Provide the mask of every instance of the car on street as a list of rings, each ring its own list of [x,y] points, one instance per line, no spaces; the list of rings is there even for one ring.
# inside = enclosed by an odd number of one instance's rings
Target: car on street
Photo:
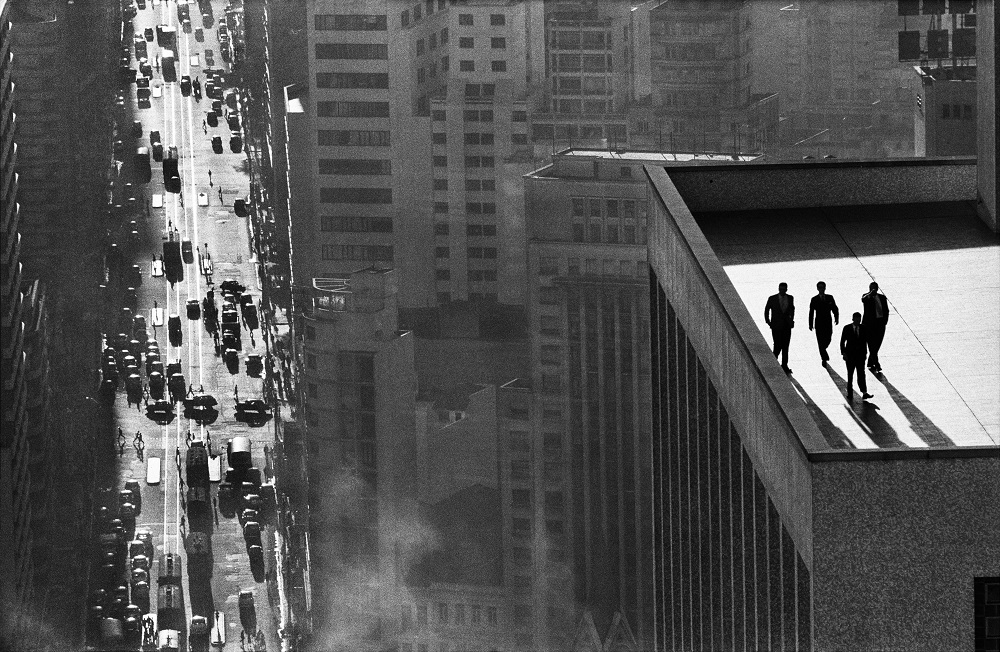
[[[213,111],[208,111],[206,117],[208,126],[213,127],[218,127],[218,115]],[[221,145],[221,137],[219,137],[220,143]],[[220,151],[216,153],[221,153]]]
[[[168,335],[171,342],[177,341],[179,343],[182,337],[181,322],[179,315],[173,314],[168,317]]]
[[[213,137],[211,142],[214,153],[219,154],[223,153],[224,149],[221,136],[217,135]],[[217,116],[216,121],[217,123]]]
[[[189,75],[183,75],[180,80],[180,89],[182,96],[188,97],[191,93],[191,79]]]
[[[132,122],[131,136],[137,139],[142,137],[143,131],[142,121],[136,120]]]
[[[244,537],[247,545],[261,545],[261,528],[259,523],[255,521],[249,521],[244,524],[243,529]]]
[[[201,28],[197,28],[194,33],[195,38],[196,42],[204,42],[204,30]]]
[[[197,202],[198,206],[204,207],[209,205],[208,195],[204,192],[198,193]]]
[[[242,139],[240,135],[233,133],[230,139],[230,148],[233,153],[240,153],[242,150]]]
[[[227,122],[230,130],[236,132],[240,130],[240,121],[238,112],[234,111],[230,111],[227,116]]]
[[[146,548],[146,556],[152,559],[154,546],[152,533],[146,529],[141,529],[136,531],[134,536],[136,541],[141,541]]]
[[[238,601],[240,620],[244,630],[252,632],[257,631],[257,621],[253,590],[241,590],[238,597]]]
[[[240,217],[244,217],[248,216],[248,207],[247,209],[248,202],[246,198],[236,198],[234,202],[233,206],[235,214]]]
[[[149,27],[144,29],[143,35],[146,41],[152,42],[155,36],[153,28]]]
[[[152,146],[152,155],[154,160],[158,162],[162,162],[163,158],[163,145],[159,142],[155,142]],[[159,207],[162,207],[162,195],[161,198],[161,203]],[[158,206],[154,206],[155,209]]]
[[[152,98],[162,98],[162,86],[159,84],[157,84],[152,87]]]
[[[188,319],[193,320],[200,319],[200,315],[201,311],[200,306],[200,302],[195,298],[187,299],[186,306],[186,312]]]
[[[194,259],[192,243],[190,239],[183,239],[182,242],[182,259],[185,264],[189,264],[193,263]]]

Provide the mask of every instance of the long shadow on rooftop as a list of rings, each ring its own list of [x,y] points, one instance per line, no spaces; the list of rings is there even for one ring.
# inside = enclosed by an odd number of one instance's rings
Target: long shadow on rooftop
[[[859,255],[864,256],[962,249],[978,247],[994,247],[1000,244],[1000,238],[983,224],[965,202],[945,202],[930,204],[905,204],[885,206],[809,207],[764,211],[744,211],[695,214],[696,221],[724,265],[753,264],[836,258]]]
[[[886,389],[890,397],[897,405],[909,421],[914,432],[931,447],[948,447],[957,445],[942,430],[933,423],[929,417],[924,413],[903,394],[886,378],[884,374],[874,376]]]
[[[861,400],[860,393],[853,393],[848,409],[851,414],[867,431],[873,442],[880,448],[899,448],[908,447],[899,438],[894,428],[878,413],[879,407],[873,402]],[[826,368],[829,375],[843,395],[849,390],[846,380],[837,373],[829,364]]]
[[[843,431],[830,420],[825,411],[816,404],[811,398],[808,393],[795,378],[789,375],[789,378],[799,394],[803,399],[812,416],[816,422],[828,444],[834,448],[842,449],[855,447]]]

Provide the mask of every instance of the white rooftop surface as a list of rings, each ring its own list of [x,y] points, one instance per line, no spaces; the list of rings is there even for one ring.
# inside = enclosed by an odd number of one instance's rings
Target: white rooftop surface
[[[791,383],[807,405],[831,447],[864,449],[975,446],[1000,446],[1000,241],[972,215],[956,205],[951,214],[942,215],[940,206],[915,217],[896,207],[885,209],[815,209],[762,213],[732,213],[697,217],[706,235],[770,348],[771,335],[763,320],[764,303],[782,281],[787,282],[797,310],[790,348]],[[888,299],[891,315],[879,357],[885,373],[878,377],[866,372],[871,399],[863,402],[857,389],[852,402],[846,399],[846,367],[839,353],[840,332],[855,311],[863,312],[860,298],[874,279]],[[808,307],[819,280],[825,281],[840,310],[840,325],[834,327],[830,368],[822,368],[814,333],[808,330]]]

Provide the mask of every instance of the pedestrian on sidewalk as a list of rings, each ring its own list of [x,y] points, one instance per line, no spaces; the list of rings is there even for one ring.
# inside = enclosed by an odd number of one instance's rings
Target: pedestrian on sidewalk
[[[205,120],[203,118],[203,129],[205,134],[207,135],[207,124]]]
[[[178,446],[176,447],[175,456],[175,461],[178,468],[179,470],[180,468],[181,460],[181,456],[180,447]]]
[[[125,444],[124,440],[119,442],[119,453],[120,457],[123,457],[125,449]]]
[[[223,191],[221,187],[219,187],[218,192],[220,202],[224,201],[223,200]]]
[[[211,186],[213,185],[212,178],[212,172],[209,168],[208,173],[208,174],[210,185]]]

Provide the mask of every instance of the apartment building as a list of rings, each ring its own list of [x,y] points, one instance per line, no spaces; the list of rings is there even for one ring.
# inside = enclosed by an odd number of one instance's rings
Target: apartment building
[[[305,418],[310,485],[310,546],[313,636],[315,641],[339,641],[345,650],[375,649],[398,629],[402,584],[398,563],[408,544],[403,534],[416,513],[414,470],[411,463],[416,451],[414,430],[416,386],[411,333],[397,330],[395,271],[368,268],[337,279],[314,279],[309,304],[303,307],[299,331],[303,337],[300,374]]]

